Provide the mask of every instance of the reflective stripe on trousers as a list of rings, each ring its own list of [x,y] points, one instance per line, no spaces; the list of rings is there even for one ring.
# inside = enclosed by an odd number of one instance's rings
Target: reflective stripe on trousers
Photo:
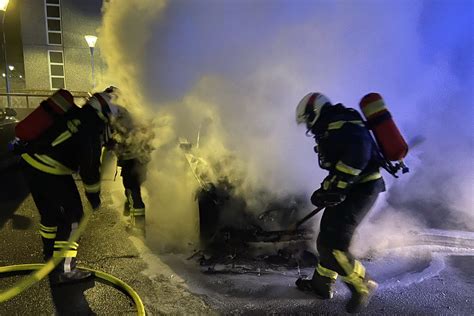
[[[338,275],[338,273],[334,271],[324,267],[319,264],[318,264],[316,268],[317,273],[322,276],[335,280],[337,279]]]
[[[35,154],[32,156],[26,153],[21,155],[24,161],[25,161],[30,165],[35,168],[46,173],[56,175],[72,175],[73,171],[59,162],[46,155]]]
[[[64,260],[64,261],[62,265],[62,270],[65,272],[70,272],[74,267],[72,264],[73,260],[71,260],[77,256],[77,250],[79,245],[76,241],[75,243],[68,247],[70,249],[63,254]],[[68,242],[66,241],[55,241],[54,245],[54,249],[53,256],[57,256],[61,250],[65,247],[67,247]],[[79,223],[75,222],[71,224],[71,230],[69,235],[67,238],[69,239],[70,237],[78,227],[78,224]]]
[[[57,230],[57,226],[46,226],[42,224],[40,224],[40,227],[39,232],[42,237],[46,239],[55,239],[56,237]]]
[[[349,259],[343,251],[337,250],[333,251],[334,256],[341,267],[342,267],[346,274],[343,278],[343,281],[354,286],[357,292],[362,293],[368,293],[368,289],[366,284],[364,283],[365,273],[365,269],[363,265],[357,260],[353,260],[354,263],[352,265]]]

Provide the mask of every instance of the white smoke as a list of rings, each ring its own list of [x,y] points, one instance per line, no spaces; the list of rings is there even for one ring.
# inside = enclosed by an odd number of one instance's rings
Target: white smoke
[[[124,91],[129,103],[159,120],[158,145],[146,187],[155,191],[148,207],[148,213],[156,217],[154,223],[162,236],[187,236],[182,243],[195,241],[196,212],[191,195],[197,187],[196,182],[186,169],[186,162],[177,147],[178,137],[185,137],[194,143],[200,130],[201,154],[214,158],[232,154],[237,158],[242,187],[249,201],[255,200],[255,188],[263,187],[277,195],[292,193],[308,195],[318,187],[325,173],[319,170],[313,149],[313,140],[304,136],[304,128],[295,126],[294,111],[298,100],[309,91],[321,91],[333,100],[355,108],[363,94],[374,91],[383,95],[396,121],[407,140],[422,134],[427,139],[406,161],[415,163],[402,188],[395,180],[396,191],[383,195],[391,198],[391,208],[411,210],[396,213],[397,222],[421,221],[434,215],[424,210],[416,220],[412,212],[418,212],[416,200],[425,205],[427,200],[442,200],[449,210],[449,218],[464,222],[467,229],[473,229],[472,206],[472,167],[466,174],[466,168],[472,165],[472,91],[461,105],[459,101],[469,89],[467,83],[456,78],[450,64],[443,54],[431,60],[426,60],[420,30],[426,21],[422,20],[426,5],[421,1],[363,1],[357,4],[341,1],[216,1],[212,0],[138,1],[112,0],[105,12],[102,33],[109,39],[101,45],[109,66],[109,75]],[[392,232],[381,223],[388,229],[377,233],[387,237]],[[382,207],[388,215],[378,218],[389,218],[394,212]],[[164,205],[159,195],[173,205]],[[466,110],[466,116],[455,115]],[[203,132],[202,122],[209,127]]]

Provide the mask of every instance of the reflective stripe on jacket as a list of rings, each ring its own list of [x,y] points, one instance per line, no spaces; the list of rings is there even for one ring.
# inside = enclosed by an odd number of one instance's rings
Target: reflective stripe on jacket
[[[39,140],[35,141],[27,151],[21,156],[24,161],[33,167],[43,172],[55,175],[70,175],[75,172],[79,172],[81,178],[87,193],[96,193],[100,191],[100,169],[101,139],[105,124],[97,115],[96,111],[87,103],[81,108],[73,113],[72,113],[64,120],[57,121]]]
[[[57,175],[69,175],[73,173],[73,170],[63,165],[62,164],[46,155],[32,154],[25,153],[21,155],[22,159],[33,167],[37,169],[46,173]]]
[[[324,180],[322,184],[323,189],[330,190],[345,191],[356,185],[366,184],[383,178],[379,171],[379,165],[376,158],[376,149],[372,138],[359,113],[355,110],[346,108],[340,104],[331,107],[327,111],[320,119],[322,120],[313,132],[316,136],[318,153],[321,167],[328,170],[329,174]]]

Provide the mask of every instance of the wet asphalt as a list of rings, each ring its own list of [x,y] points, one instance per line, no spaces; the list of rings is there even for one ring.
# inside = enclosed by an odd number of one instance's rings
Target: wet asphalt
[[[188,255],[167,255],[157,256],[149,252],[142,240],[127,230],[127,222],[108,196],[107,182],[103,184],[103,208],[94,214],[80,243],[78,259],[81,265],[109,273],[121,279],[131,286],[142,298],[148,315],[175,314],[181,315],[198,314],[267,315],[271,314],[324,315],[345,315],[344,305],[350,295],[343,283],[338,282],[336,296],[331,300],[321,301],[307,293],[299,292],[293,284],[298,275],[293,271],[254,275],[211,275],[202,273],[202,268],[194,262],[186,259]],[[363,262],[381,284],[370,304],[360,315],[472,315],[474,307],[474,245],[472,240],[462,244],[466,251],[430,254],[404,258],[405,262],[400,263],[400,256],[395,255]],[[136,315],[135,306],[129,297],[114,287],[96,280],[77,285],[58,288],[50,286],[48,280],[43,280],[9,301],[0,304],[0,315],[93,315]],[[17,168],[1,171],[0,210],[0,266],[42,262],[41,242],[37,229],[39,215]],[[6,289],[24,276],[16,275],[1,275],[0,280],[0,290]],[[433,237],[430,242],[446,246],[446,240],[439,242]],[[428,248],[421,247],[419,252],[426,252]],[[311,274],[311,268],[301,272]]]
[[[213,313],[202,299],[186,290],[183,281],[176,277],[174,272],[157,258],[146,252],[142,240],[127,230],[127,222],[120,212],[115,209],[107,193],[106,183],[103,187],[103,205],[99,211],[94,213],[80,242],[78,253],[78,263],[83,266],[109,273],[124,281],[138,293],[144,304],[148,315],[200,313],[205,314]],[[47,278],[12,299],[0,304],[0,315],[78,315],[135,315],[136,309],[132,300],[118,289],[101,282],[97,279],[69,286],[51,287]],[[39,220],[39,215],[18,168],[11,168],[1,171],[0,210],[0,266],[42,262],[41,245],[40,236],[37,232]],[[24,276],[20,275],[0,275],[0,291],[7,289]],[[148,272],[149,262],[154,263],[154,269]],[[147,264],[142,257],[151,257]],[[81,182],[76,182],[82,191]]]

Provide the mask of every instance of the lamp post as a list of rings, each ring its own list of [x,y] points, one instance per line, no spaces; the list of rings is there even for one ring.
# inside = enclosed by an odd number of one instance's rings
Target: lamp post
[[[9,77],[9,68],[7,62],[7,54],[6,43],[5,28],[4,19],[5,21],[6,12],[9,1],[10,0],[0,0],[0,11],[2,23],[3,43],[4,60],[5,68],[5,81],[6,85],[7,101],[8,107],[11,107],[10,86]]]
[[[97,40],[97,36],[89,35],[84,36],[84,37],[90,49],[91,59],[91,65],[92,85],[92,90],[96,89],[95,88],[94,66],[94,48]]]

